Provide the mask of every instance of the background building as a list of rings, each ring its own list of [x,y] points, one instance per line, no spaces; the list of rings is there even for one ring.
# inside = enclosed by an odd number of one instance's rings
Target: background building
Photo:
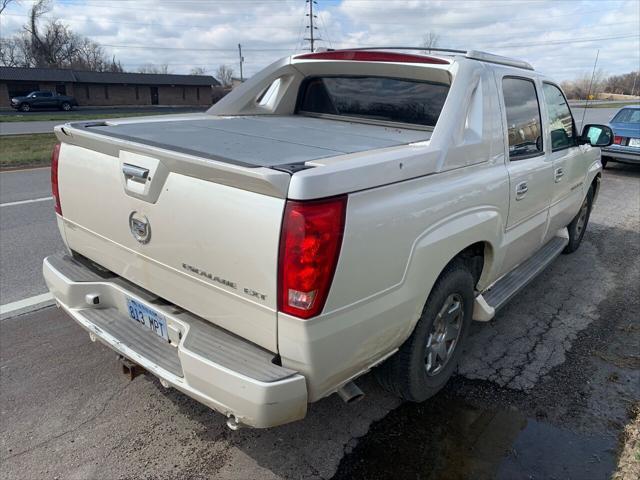
[[[74,96],[80,106],[160,105],[210,105],[212,101],[212,89],[220,85],[212,76],[204,75],[153,74],[135,73],[98,72],[58,69],[5,67],[0,67],[0,108],[10,108],[10,97],[25,95],[34,90],[44,90]]]

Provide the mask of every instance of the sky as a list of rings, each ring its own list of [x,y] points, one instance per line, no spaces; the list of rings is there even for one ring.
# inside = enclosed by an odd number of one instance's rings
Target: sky
[[[538,70],[560,81],[573,79],[591,72],[599,48],[598,66],[607,74],[620,74],[640,69],[640,0],[315,0],[314,9],[317,14],[315,35],[320,38],[315,47],[340,48],[371,46],[421,46],[427,33],[438,35],[438,47],[481,50],[526,60]],[[239,77],[238,43],[242,44],[244,60],[244,76],[248,77],[279,58],[309,49],[307,1],[299,0],[53,0],[51,10],[45,18],[57,18],[69,25],[74,32],[87,36],[104,46],[106,52],[120,60],[126,70],[133,71],[146,64],[168,64],[171,73],[188,73],[195,66],[213,75],[221,63],[230,66]],[[0,36],[6,37],[18,32],[25,23],[32,0],[21,0],[7,8],[0,19]]]

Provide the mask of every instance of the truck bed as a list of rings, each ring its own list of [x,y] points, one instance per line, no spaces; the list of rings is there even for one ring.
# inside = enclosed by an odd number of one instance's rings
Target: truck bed
[[[72,123],[73,128],[84,129],[103,135],[245,167],[275,167],[285,165],[297,164],[333,156],[395,146],[430,139],[431,131],[351,122],[297,115],[287,116],[254,116],[216,117],[203,114],[190,117],[118,121]]]

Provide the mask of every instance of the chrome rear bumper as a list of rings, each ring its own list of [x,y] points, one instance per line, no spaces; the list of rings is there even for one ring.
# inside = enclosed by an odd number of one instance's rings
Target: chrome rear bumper
[[[170,385],[233,420],[232,424],[237,424],[260,428],[283,424],[303,418],[307,407],[307,394],[305,378],[296,371],[272,364],[273,354],[173,305],[158,298],[121,278],[67,255],[55,255],[45,258],[43,265],[44,278],[57,303],[75,320],[90,333],[91,339],[97,339],[128,359],[138,364]],[[133,299],[162,314],[168,323],[169,343],[127,317],[127,298]]]

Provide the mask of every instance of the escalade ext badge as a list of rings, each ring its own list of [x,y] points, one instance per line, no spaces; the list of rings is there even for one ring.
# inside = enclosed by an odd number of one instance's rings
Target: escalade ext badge
[[[141,214],[134,210],[129,216],[129,223],[130,229],[134,238],[141,244],[145,244],[149,242],[151,238],[151,230],[149,222],[146,216]]]

